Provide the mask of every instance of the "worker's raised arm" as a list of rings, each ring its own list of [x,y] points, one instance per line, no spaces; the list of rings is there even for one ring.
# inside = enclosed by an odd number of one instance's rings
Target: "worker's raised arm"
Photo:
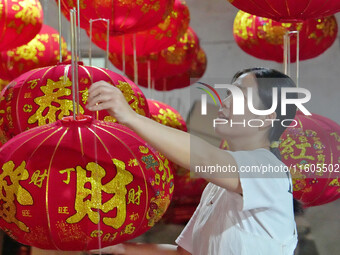
[[[163,125],[153,120],[135,113],[127,103],[123,95],[119,89],[103,81],[100,81],[93,84],[90,88],[87,108],[93,111],[106,110],[117,119],[119,123],[123,124],[129,127],[148,143],[157,150],[173,162],[187,169],[196,166],[229,165],[237,167],[234,159],[229,153],[218,148],[198,137],[182,131],[169,127]],[[240,193],[242,192],[240,186],[238,175],[233,175],[234,179],[229,177],[227,172],[225,178],[211,178],[211,176],[200,176],[228,190]]]

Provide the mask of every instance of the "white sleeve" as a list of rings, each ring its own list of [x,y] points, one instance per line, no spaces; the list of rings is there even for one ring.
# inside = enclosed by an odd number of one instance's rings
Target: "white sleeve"
[[[197,216],[199,210],[200,204],[199,204],[196,209],[194,213],[189,221],[181,233],[175,241],[177,244],[188,252],[192,254],[193,252],[193,246],[192,248],[193,242],[192,238],[193,232],[193,228],[195,224]]]
[[[242,211],[260,208],[271,208],[284,196],[289,192],[289,180],[286,173],[281,172],[270,175],[256,172],[246,171],[245,169],[257,169],[254,166],[262,167],[263,165],[280,167],[283,163],[277,159],[272,157],[265,152],[261,151],[242,151],[232,152],[228,151],[234,158],[237,164],[239,173],[240,181],[243,193],[243,204]],[[244,167],[248,165],[248,168]]]

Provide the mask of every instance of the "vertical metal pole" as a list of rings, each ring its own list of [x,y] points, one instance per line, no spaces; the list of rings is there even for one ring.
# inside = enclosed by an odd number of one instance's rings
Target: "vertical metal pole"
[[[77,42],[78,51],[78,55],[79,61],[81,60],[81,56],[80,41],[81,36],[80,25],[80,0],[77,0],[77,31],[78,35],[77,39],[78,43]]]
[[[290,48],[291,42],[291,36],[295,34],[296,34],[297,39],[296,44],[296,86],[299,87],[300,71],[300,40],[299,31],[288,31],[284,36],[284,72],[286,75],[291,76],[291,46]]]
[[[76,103],[75,94],[75,61],[76,63],[75,56],[75,41],[74,20],[74,14],[73,16],[74,11],[72,8],[70,11],[70,17],[71,35],[71,48],[72,58],[71,62],[72,70],[72,92],[73,110],[73,119],[76,120],[76,111],[75,107]]]
[[[62,27],[61,10],[61,0],[58,0],[58,22],[59,38],[59,61],[61,64],[62,60],[62,38],[61,40],[62,34]]]
[[[108,68],[109,49],[109,30],[110,32],[109,24],[110,20],[109,19],[105,19],[99,18],[101,19],[91,19],[89,20],[90,26],[90,39],[89,56],[89,66],[92,66],[92,47],[93,29],[93,22],[102,21],[107,22],[107,34],[106,32],[107,40],[106,56],[105,63],[105,68]]]
[[[284,72],[287,76],[288,72],[288,42],[289,38],[287,37],[289,37],[288,32],[284,35],[284,57],[283,55],[284,61]]]
[[[74,7],[73,18],[74,23],[73,21],[74,30],[73,28],[74,33],[74,37],[75,43],[74,42],[75,47],[74,51],[75,51],[74,73],[75,77],[75,91],[74,91],[76,99],[76,104],[77,116],[81,115],[80,114],[80,109],[79,111],[80,106],[79,97],[79,86],[78,61],[79,61],[78,54],[78,50],[79,40],[77,32],[76,18],[77,18],[76,14],[77,12],[75,8]]]

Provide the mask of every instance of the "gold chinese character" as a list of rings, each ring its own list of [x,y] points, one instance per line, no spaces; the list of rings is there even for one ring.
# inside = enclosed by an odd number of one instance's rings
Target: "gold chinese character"
[[[132,159],[130,159],[128,165],[129,166],[138,166],[138,162],[136,158]]]
[[[49,123],[55,122],[57,118],[58,120],[65,116],[69,116],[73,109],[73,104],[72,100],[61,98],[62,97],[71,95],[71,89],[67,88],[72,85],[71,81],[68,78],[64,80],[64,77],[60,77],[58,82],[48,79],[46,86],[41,86],[40,88],[44,95],[40,97],[35,98],[34,101],[39,107],[37,111],[28,119],[28,123],[32,124],[38,121],[39,126]],[[80,106],[79,110],[83,115],[84,109]],[[47,114],[45,112],[47,108]]]
[[[86,104],[88,99],[88,94],[89,96],[88,92],[88,88],[83,89],[85,90],[79,91],[80,92],[82,96],[82,100],[83,104]]]
[[[27,163],[24,161],[14,170],[15,166],[13,161],[9,161],[2,166],[3,171],[0,175],[0,217],[8,223],[14,223],[23,231],[28,232],[29,230],[27,226],[22,222],[18,220],[15,216],[17,211],[16,212],[15,198],[20,205],[33,205],[33,199],[30,193],[20,185],[19,181],[23,181],[29,179],[29,173],[25,168]]]
[[[311,144],[307,142],[306,142],[299,144],[294,140],[290,137],[288,135],[287,139],[282,142],[280,146],[282,149],[281,153],[283,154],[286,160],[289,156],[294,159],[308,159],[313,160],[316,159],[312,156],[310,156],[306,155],[306,148],[310,148],[311,146]],[[303,138],[299,138],[300,141],[305,141],[305,139]],[[294,145],[295,147],[299,150],[294,149]],[[296,154],[293,152],[297,152]],[[300,149],[300,153],[299,151]]]
[[[24,94],[24,98],[31,98],[32,96],[31,97],[31,92],[26,93]]]
[[[36,80],[31,80],[26,83],[30,84],[29,87],[29,88],[33,90],[37,85],[39,80],[41,79],[34,79]]]
[[[103,232],[102,230],[95,230],[91,232],[90,236],[93,237],[97,237],[100,236],[98,237],[102,236]]]
[[[139,218],[139,214],[138,213],[134,213],[130,215],[130,220],[135,221]]]
[[[126,234],[132,234],[134,232],[135,228],[133,225],[133,223],[129,223],[131,224],[126,225],[125,228],[121,233],[121,235]]]
[[[115,232],[114,234],[109,233],[105,234],[102,240],[104,242],[108,242],[106,241],[112,242],[116,237],[118,233],[119,232]]]
[[[70,180],[70,177],[71,171],[75,171],[75,169],[73,168],[67,168],[69,169],[60,170],[59,173],[64,174],[62,173],[67,173],[67,179],[65,180],[62,181],[66,184],[69,184]]]
[[[126,217],[126,196],[127,192],[126,185],[132,182],[133,178],[132,174],[129,171],[125,170],[125,162],[115,159],[112,160],[117,169],[117,174],[111,181],[104,185],[102,183],[102,179],[106,174],[105,169],[93,162],[87,163],[86,170],[79,166],[77,166],[77,188],[75,206],[76,213],[66,220],[67,223],[75,223],[79,222],[87,215],[93,223],[98,224],[100,219],[99,209],[106,213],[116,208],[116,217],[112,218],[106,217],[103,218],[103,223],[116,229],[122,226]],[[102,201],[102,192],[115,195],[112,198],[104,203]],[[91,172],[91,177],[87,177],[87,171]],[[85,187],[89,182],[90,188]]]
[[[128,198],[129,200],[128,199],[128,204],[132,203],[135,204],[139,205],[140,203],[140,197],[143,191],[141,189],[139,185],[138,186],[138,191],[136,192],[133,188],[129,190]]]
[[[30,215],[30,210],[22,210],[22,216],[25,217],[32,217],[31,213]]]
[[[42,175],[40,171],[41,170],[36,170],[31,177],[31,179],[29,183],[30,184],[32,183],[40,188],[42,187],[42,184],[44,180],[48,175],[47,176],[47,171],[46,169]]]
[[[69,214],[68,207],[67,206],[65,207],[58,207],[58,213],[61,214]]]

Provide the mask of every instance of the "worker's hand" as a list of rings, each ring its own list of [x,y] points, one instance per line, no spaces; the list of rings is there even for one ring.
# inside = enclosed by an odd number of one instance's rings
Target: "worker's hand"
[[[127,102],[124,96],[120,90],[114,86],[104,81],[99,81],[94,83],[93,83],[89,89],[89,94],[87,106],[86,106],[89,110],[94,111],[107,110],[111,116],[115,117],[120,124],[128,124],[138,114],[134,112]]]

